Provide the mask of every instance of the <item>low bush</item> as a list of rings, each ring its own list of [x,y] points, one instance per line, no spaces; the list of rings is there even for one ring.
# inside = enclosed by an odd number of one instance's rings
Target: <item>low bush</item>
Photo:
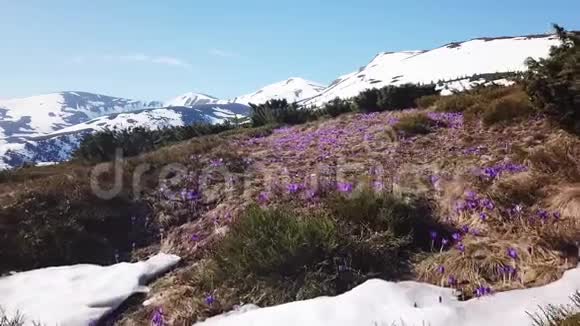
[[[216,259],[226,274],[242,278],[250,273],[260,276],[278,275],[283,276],[294,276],[301,273],[305,269],[312,268],[336,249],[337,239],[335,222],[325,215],[298,216],[292,210],[281,208],[266,210],[256,207],[250,207],[239,222],[234,225],[220,246],[216,254]]]
[[[486,125],[490,125],[498,123],[508,123],[516,119],[529,116],[533,111],[532,106],[526,94],[524,92],[519,94],[513,94],[493,100],[488,106],[486,106],[482,115],[482,120]]]
[[[438,111],[445,112],[462,112],[466,111],[476,104],[478,100],[477,96],[470,94],[464,93],[466,94],[456,94],[448,96],[443,96],[437,101],[435,105]]]
[[[368,89],[362,92],[357,96],[353,100],[358,110],[362,112],[377,112],[393,110],[400,110],[414,107],[417,99],[425,96],[436,95],[437,93],[434,85],[428,85],[426,86],[410,84],[405,84],[398,86],[386,86],[380,89]]]
[[[432,108],[441,97],[441,96],[437,94],[435,95],[431,95],[423,96],[417,99],[415,102],[418,108],[425,109]]]
[[[318,115],[311,108],[301,108],[295,103],[290,104],[284,99],[280,100],[274,99],[258,105],[254,104],[250,104],[251,110],[251,119],[253,127],[258,127],[271,124],[287,124],[292,125],[305,123],[305,122],[318,119]]]
[[[397,123],[393,127],[397,132],[403,134],[407,136],[426,134],[430,133],[436,125],[436,122],[432,120],[424,113],[416,113],[412,114],[408,114],[401,117]]]
[[[354,111],[353,110],[353,105],[350,101],[338,98],[336,98],[331,101],[325,104],[321,112],[322,114],[326,114],[332,117],[336,117],[342,114]]]
[[[234,125],[229,123],[219,124],[196,123],[192,125],[165,128],[161,129],[153,130],[143,127],[121,130],[106,130],[87,135],[82,141],[73,155],[74,159],[92,162],[100,162],[115,160],[116,151],[121,150],[124,157],[133,156],[148,152],[175,143],[197,137],[215,134],[234,129]]]
[[[549,57],[537,60],[531,58],[527,60],[528,69],[524,77],[525,88],[535,105],[565,128],[573,132],[580,133],[580,36],[575,33],[568,32],[555,24],[556,32],[561,41],[560,45],[551,48]]]

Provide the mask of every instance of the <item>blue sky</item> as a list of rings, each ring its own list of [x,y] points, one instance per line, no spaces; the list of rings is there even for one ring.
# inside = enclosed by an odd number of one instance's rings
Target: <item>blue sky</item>
[[[227,98],[251,92],[267,84],[295,76],[326,83],[367,63],[377,52],[434,48],[449,42],[484,36],[517,35],[548,32],[553,21],[571,29],[580,29],[580,1],[576,0],[488,0],[484,1],[420,0],[393,1],[385,0],[295,0],[291,1],[235,0],[102,0],[96,1],[34,0],[18,1],[0,0],[0,98],[20,97],[64,90],[79,90],[140,99],[166,99],[188,91],[204,92],[220,98]]]

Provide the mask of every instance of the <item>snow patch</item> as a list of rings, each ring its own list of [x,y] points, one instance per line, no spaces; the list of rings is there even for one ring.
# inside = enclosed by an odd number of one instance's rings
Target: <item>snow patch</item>
[[[377,279],[368,281],[348,292],[335,297],[322,297],[265,308],[255,309],[241,313],[233,313],[212,318],[195,325],[204,326],[292,326],[297,325],[320,326],[351,326],[355,325],[378,326],[404,325],[409,326],[484,326],[495,325],[528,326],[533,323],[528,313],[537,313],[540,307],[545,307],[550,304],[557,305],[570,305],[570,296],[580,289],[580,267],[566,272],[560,280],[542,287],[509,291],[462,302],[455,297],[452,289],[416,282],[389,282]]]
[[[31,325],[35,321],[39,321],[46,325],[77,326],[86,326],[95,322],[118,307],[124,301],[133,294],[148,291],[144,284],[160,274],[164,273],[177,264],[181,260],[178,256],[160,253],[145,261],[134,263],[121,263],[109,266],[102,266],[85,264],[59,267],[52,267],[18,273],[0,279],[0,306],[4,308],[9,317],[18,311],[26,316],[26,325]]]

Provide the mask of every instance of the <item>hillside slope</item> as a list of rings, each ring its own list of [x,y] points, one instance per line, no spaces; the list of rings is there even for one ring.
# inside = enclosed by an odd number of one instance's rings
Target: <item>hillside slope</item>
[[[502,73],[522,71],[526,70],[525,61],[528,57],[538,58],[547,56],[551,46],[559,44],[557,37],[550,35],[512,37],[498,38],[483,38],[462,42],[451,43],[432,50],[422,51],[388,52],[378,54],[369,64],[357,71],[340,77],[318,95],[305,101],[305,105],[320,105],[337,97],[346,98],[355,96],[367,88],[379,88],[389,85],[398,85],[406,83],[440,83],[440,89],[459,90],[469,88],[472,84],[503,78],[494,76]]]

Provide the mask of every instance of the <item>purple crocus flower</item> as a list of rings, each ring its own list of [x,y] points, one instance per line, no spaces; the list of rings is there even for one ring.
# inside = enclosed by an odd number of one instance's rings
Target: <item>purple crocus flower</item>
[[[210,161],[210,165],[213,167],[218,167],[223,166],[224,162],[223,158],[219,158],[221,159],[212,160]]]
[[[430,230],[430,236],[432,240],[435,240],[437,237],[437,232],[432,230],[431,232]]]
[[[453,276],[451,274],[448,279],[448,283],[450,287],[456,287],[458,283],[457,279]]]
[[[477,289],[476,287],[475,293],[476,297],[480,297],[484,296],[489,295],[492,293],[492,289],[490,287],[480,286]]]
[[[549,217],[549,215],[547,211],[545,210],[540,210],[537,212],[537,216],[544,221],[546,221]]]
[[[516,249],[514,248],[508,248],[507,251],[508,256],[513,259],[514,259],[514,260],[518,258],[518,254]]]
[[[441,266],[438,266],[437,271],[438,272],[441,274],[444,274],[445,272],[445,267],[443,265],[439,265]]]
[[[215,301],[216,301],[214,296],[210,294],[211,295],[209,295],[205,298],[205,302],[207,305],[211,305],[215,303]]]
[[[190,238],[192,240],[190,241],[197,242],[201,239],[200,238],[197,234],[192,234]]]
[[[344,193],[348,193],[352,192],[353,188],[353,185],[350,183],[343,182],[339,182],[338,184],[337,182],[337,187],[338,191]]]
[[[300,190],[300,186],[301,185],[292,183],[287,186],[287,189],[289,193],[295,193],[299,191]]]
[[[449,240],[446,238],[442,238],[442,245],[445,246],[449,243]]]
[[[487,214],[483,212],[482,211],[479,215],[479,216],[482,221],[486,221],[487,217]]]
[[[461,239],[462,237],[460,233],[456,232],[452,234],[452,238],[456,241],[462,240]]]
[[[463,243],[458,243],[457,248],[461,253],[464,253],[465,251],[465,247]]]
[[[258,202],[261,204],[265,204],[269,202],[270,198],[268,193],[266,192],[261,192],[258,196]]]
[[[151,325],[154,326],[164,326],[166,325],[163,310],[162,308],[156,308],[151,319]]]
[[[461,230],[464,234],[468,234],[470,229],[469,226],[465,225],[463,226],[462,226]]]
[[[480,205],[489,210],[493,210],[495,207],[495,205],[492,200],[488,199],[489,198],[484,198],[483,200],[482,198]]]

